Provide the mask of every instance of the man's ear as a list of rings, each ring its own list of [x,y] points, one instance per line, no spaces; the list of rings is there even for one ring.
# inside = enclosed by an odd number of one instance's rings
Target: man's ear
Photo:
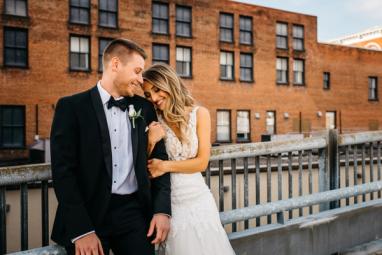
[[[109,62],[112,71],[115,71],[113,72],[117,71],[120,66],[121,62],[120,64],[120,61],[118,57],[113,57],[112,59],[111,57],[110,64]]]

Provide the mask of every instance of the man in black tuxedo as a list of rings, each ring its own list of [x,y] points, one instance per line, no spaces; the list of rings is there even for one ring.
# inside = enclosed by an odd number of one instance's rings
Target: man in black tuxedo
[[[154,244],[164,241],[169,230],[169,218],[171,213],[169,174],[150,180],[147,169],[147,126],[153,121],[157,121],[156,113],[151,103],[133,93],[143,81],[142,76],[146,55],[143,49],[134,42],[123,39],[118,39],[111,42],[105,49],[103,58],[104,70],[102,77],[96,86],[85,92],[60,99],[57,104],[51,131],[51,147],[53,184],[58,202],[58,206],[52,233],[52,240],[65,247],[68,254],[83,255],[108,254],[111,249],[115,255],[154,255]],[[156,144],[151,157],[166,160],[167,156],[163,140]]]

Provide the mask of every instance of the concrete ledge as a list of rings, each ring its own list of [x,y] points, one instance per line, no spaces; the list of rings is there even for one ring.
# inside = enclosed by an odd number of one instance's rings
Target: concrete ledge
[[[17,252],[13,253],[9,253],[9,255],[66,255],[66,252],[64,248],[58,245],[49,245],[51,246],[47,246],[30,250]]]
[[[339,254],[341,255],[372,255],[370,254],[377,255],[382,255],[382,239],[379,239],[368,243],[357,246],[349,250],[342,253]]]
[[[358,245],[373,241],[382,237],[382,199],[372,201],[343,208],[341,208],[299,218],[288,221],[284,224],[276,224],[255,228],[240,232],[229,234],[229,237],[237,255],[250,255],[248,254],[265,255],[273,254],[282,255],[308,255],[324,255],[340,253]]]

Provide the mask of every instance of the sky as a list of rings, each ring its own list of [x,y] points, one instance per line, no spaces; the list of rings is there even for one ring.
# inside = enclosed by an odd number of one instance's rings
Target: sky
[[[236,1],[280,9],[295,12],[317,16],[318,26],[318,41],[325,41],[360,32],[376,26],[382,27],[382,0],[236,0]]]

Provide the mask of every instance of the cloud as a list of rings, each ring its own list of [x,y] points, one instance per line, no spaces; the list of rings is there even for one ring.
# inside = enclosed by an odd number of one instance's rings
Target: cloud
[[[373,19],[382,22],[382,17],[381,13],[382,7],[382,1],[380,0],[366,0],[368,1],[362,0],[349,0],[347,6],[347,10],[353,14],[354,15],[358,15],[362,16],[367,19]]]

